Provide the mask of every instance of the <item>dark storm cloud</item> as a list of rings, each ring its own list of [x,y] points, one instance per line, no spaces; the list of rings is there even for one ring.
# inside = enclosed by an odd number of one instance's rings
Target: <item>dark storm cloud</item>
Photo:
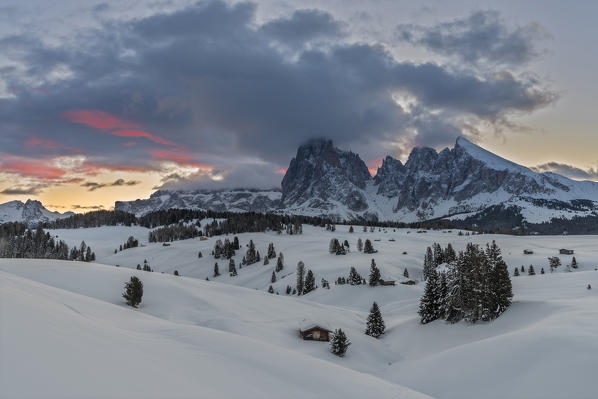
[[[423,47],[440,54],[459,57],[462,61],[473,64],[485,63],[512,66],[525,64],[540,54],[536,43],[548,35],[538,23],[532,23],[522,26],[511,27],[506,25],[498,12],[489,10],[490,11],[478,11],[465,18],[437,24],[429,27],[409,24],[402,24],[397,27],[397,37],[401,40]]]
[[[418,143],[424,145],[452,142],[461,132],[454,120],[463,114],[493,123],[514,113],[531,112],[552,102],[556,96],[536,81],[506,73],[485,75],[432,63],[417,64],[396,59],[381,45],[348,43],[338,36],[341,24],[328,14],[312,10],[302,11],[256,26],[254,18],[256,5],[249,3],[227,4],[213,0],[167,14],[158,14],[123,23],[107,22],[103,29],[83,32],[65,46],[46,46],[36,37],[13,37],[0,40],[0,50],[25,66],[25,73],[17,68],[7,76],[16,98],[0,99],[0,120],[7,135],[0,138],[4,151],[23,152],[22,143],[27,135],[41,136],[71,147],[84,149],[105,163],[149,166],[152,160],[168,158],[189,164],[229,165],[231,160],[243,157],[258,159],[263,162],[247,162],[244,167],[257,176],[264,171],[264,164],[273,169],[263,177],[262,185],[277,185],[281,179],[276,169],[287,166],[298,145],[312,137],[329,137],[342,147],[399,139],[410,128],[418,131]],[[136,127],[136,131],[116,132],[94,128],[94,123],[73,123],[62,116],[73,109],[97,110],[126,121]],[[337,38],[320,46],[317,40],[290,57],[274,41],[292,46],[320,37]],[[416,111],[399,108],[391,96],[397,91],[409,93],[418,102]],[[175,149],[159,152],[160,145],[147,137],[160,137],[171,142]],[[47,75],[51,70],[70,71],[67,77],[57,79]],[[236,162],[225,175],[234,184]],[[43,148],[27,148],[29,155],[43,154]]]
[[[598,169],[591,168],[586,170],[571,165],[555,162],[550,162],[544,164],[533,167],[531,169],[538,172],[553,172],[573,179],[584,180],[598,180]]]
[[[260,30],[268,36],[285,43],[290,44],[301,45],[312,40],[327,37],[334,37],[342,35],[341,25],[328,13],[317,10],[297,10],[288,18],[279,18],[271,21],[263,25]]]

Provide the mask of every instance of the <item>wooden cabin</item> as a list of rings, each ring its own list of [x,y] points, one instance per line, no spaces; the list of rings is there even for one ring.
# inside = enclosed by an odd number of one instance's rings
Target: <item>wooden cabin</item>
[[[206,241],[208,238],[204,236],[200,236],[200,241]]]
[[[395,286],[396,284],[397,283],[393,280],[388,280],[386,281],[382,279],[380,279],[379,282],[380,285],[385,286]]]
[[[567,255],[572,255],[574,254],[574,250],[566,249],[560,249],[560,254]]]
[[[523,252],[523,254],[530,255],[535,253],[533,251],[528,249],[524,249]]]
[[[409,280],[401,282],[401,284],[406,285],[416,285],[416,282],[413,280]]]
[[[319,325],[315,324],[307,325],[299,330],[300,335],[304,340],[325,341],[329,341],[332,331]]]

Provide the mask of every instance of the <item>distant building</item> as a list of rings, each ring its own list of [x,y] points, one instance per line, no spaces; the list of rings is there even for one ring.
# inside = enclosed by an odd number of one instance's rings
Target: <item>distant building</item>
[[[566,255],[570,255],[574,254],[574,250],[566,249],[560,249],[560,254]]]
[[[380,285],[387,286],[392,286],[396,285],[396,282],[393,280],[386,280],[380,279],[379,282]]]
[[[534,254],[534,252],[532,250],[526,249],[522,252],[527,255]]]
[[[330,336],[332,332],[329,328],[323,327],[326,323],[318,323],[318,324],[308,321],[304,321],[299,330],[300,336],[305,340],[326,341],[330,341]]]
[[[208,238],[204,236],[200,236],[200,241],[206,241],[207,239]]]

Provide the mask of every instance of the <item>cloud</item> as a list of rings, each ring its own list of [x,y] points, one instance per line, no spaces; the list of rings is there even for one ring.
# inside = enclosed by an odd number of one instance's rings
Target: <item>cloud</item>
[[[551,172],[559,174],[568,177],[572,179],[585,180],[591,180],[598,181],[598,169],[594,168],[585,169],[585,170],[574,166],[562,163],[554,162],[551,162],[531,167],[531,169],[537,172]]]
[[[448,145],[462,132],[460,120],[466,118],[473,123],[499,123],[521,113],[532,112],[555,101],[556,95],[536,79],[506,72],[487,74],[453,65],[416,63],[396,57],[379,43],[354,43],[342,34],[342,23],[330,14],[316,10],[295,11],[260,25],[255,19],[256,5],[252,3],[227,4],[220,1],[210,1],[117,23],[104,18],[100,28],[84,31],[64,45],[49,45],[33,34],[0,38],[0,52],[17,65],[4,78],[15,93],[12,98],[0,98],[0,118],[3,130],[0,146],[7,153],[45,156],[43,146],[23,147],[21,131],[43,132],[43,138],[87,151],[84,171],[90,175],[102,170],[163,170],[163,163],[200,170],[201,180],[219,178],[223,180],[203,184],[240,184],[240,164],[250,165],[249,181],[263,185],[281,182],[276,171],[287,166],[298,145],[313,137],[328,137],[343,148],[354,147],[364,153],[406,138],[422,145]],[[11,170],[38,174],[46,178],[59,177],[61,171],[13,165]],[[45,72],[63,64],[73,74],[62,80],[50,81]],[[408,93],[415,105],[411,108],[400,107],[395,100],[395,93]],[[292,57],[275,42],[296,46]],[[258,170],[266,174],[264,181],[259,180]],[[42,86],[48,89],[41,92],[32,89]]]
[[[100,205],[82,206],[83,205],[73,204],[75,205],[71,205],[71,209],[82,210],[101,210],[105,209],[104,206]]]
[[[118,179],[111,183],[84,182],[81,186],[88,189],[88,191],[95,191],[102,188],[108,187],[127,186],[131,186],[136,185],[142,183],[139,181],[131,180],[127,181],[123,179]]]
[[[548,36],[544,28],[537,23],[531,23],[521,26],[507,26],[500,16],[499,12],[491,10],[473,12],[467,17],[437,24],[433,26],[424,26],[409,24],[398,25],[396,29],[398,39],[418,46],[422,46],[431,51],[444,55],[457,57],[463,62],[471,64],[485,64],[505,66],[520,66],[537,57],[541,52],[537,47],[537,43]]]
[[[295,10],[289,18],[284,17],[272,20],[262,25],[260,29],[265,35],[278,41],[293,46],[299,46],[315,39],[340,37],[342,33],[341,25],[331,14],[318,10],[312,9],[310,10]]]
[[[36,195],[40,193],[41,192],[41,188],[36,186],[34,187],[21,187],[7,188],[1,191],[0,190],[0,194],[9,195]]]

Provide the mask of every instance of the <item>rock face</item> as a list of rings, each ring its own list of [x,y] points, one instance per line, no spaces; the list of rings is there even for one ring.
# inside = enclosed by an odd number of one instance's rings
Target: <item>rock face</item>
[[[458,138],[452,149],[447,148],[439,152],[430,148],[414,148],[405,164],[389,156],[384,159],[375,176],[371,176],[366,165],[357,154],[336,148],[330,140],[313,140],[301,146],[292,160],[282,181],[281,191],[238,190],[216,191],[158,191],[146,200],[116,203],[115,209],[142,214],[158,209],[185,208],[243,211],[276,212],[352,219],[357,218],[411,222],[439,218],[466,218],[497,205],[518,209],[522,217],[530,223],[538,223],[552,218],[595,215],[598,210],[598,183],[574,181],[553,173],[537,173],[493,154],[463,138]]]
[[[334,147],[331,140],[314,140],[298,148],[296,157],[292,159],[282,182],[282,192],[281,207],[285,209],[306,209],[325,210],[334,215],[337,206],[342,205],[352,212],[361,212],[367,210],[369,206],[367,199],[363,192],[371,178],[367,167],[357,154],[342,151]]]
[[[0,223],[13,222],[21,222],[30,225],[36,224],[40,222],[45,222],[70,216],[74,214],[73,212],[60,213],[47,210],[40,201],[32,200],[28,200],[24,203],[20,201],[13,201],[2,204],[0,204]]]

